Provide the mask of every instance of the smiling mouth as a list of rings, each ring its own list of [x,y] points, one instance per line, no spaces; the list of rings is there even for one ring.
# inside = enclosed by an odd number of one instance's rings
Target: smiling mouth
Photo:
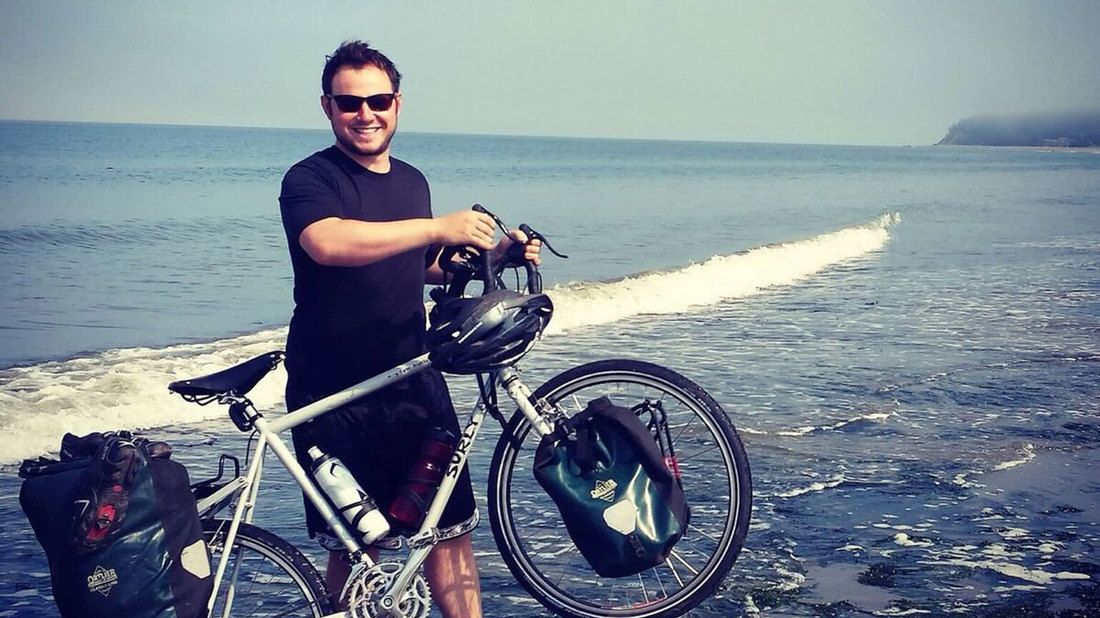
[[[381,130],[381,127],[355,127],[351,129],[357,133],[364,134],[369,134],[377,132]]]

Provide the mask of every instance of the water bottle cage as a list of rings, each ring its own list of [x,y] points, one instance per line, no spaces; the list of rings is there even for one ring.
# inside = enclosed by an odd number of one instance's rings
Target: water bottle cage
[[[373,501],[368,498],[350,503],[342,507],[338,507],[340,514],[350,523],[352,527],[358,529],[361,520],[369,514],[377,509]],[[356,508],[360,510],[353,516],[349,517],[349,512],[355,512]]]
[[[233,480],[241,476],[240,471],[240,463],[238,458],[232,455],[226,454],[221,454],[219,458],[218,471],[215,477],[191,484],[191,489],[196,499],[203,499],[215,493],[220,490]],[[226,468],[227,462],[232,464],[234,471],[231,477],[224,481],[221,479],[226,478]]]

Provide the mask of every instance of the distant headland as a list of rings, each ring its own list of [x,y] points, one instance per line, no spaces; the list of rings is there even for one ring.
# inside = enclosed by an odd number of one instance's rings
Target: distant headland
[[[1091,148],[1100,147],[1100,111],[1024,114],[1012,116],[981,116],[964,119],[951,126],[946,135],[937,145],[1029,146],[1048,147],[1078,147]]]

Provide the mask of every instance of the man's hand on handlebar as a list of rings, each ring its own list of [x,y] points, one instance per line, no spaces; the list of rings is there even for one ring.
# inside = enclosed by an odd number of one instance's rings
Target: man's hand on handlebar
[[[528,235],[517,229],[510,231],[510,235],[502,238],[493,248],[493,261],[499,263],[501,260],[505,260],[510,248],[517,243],[525,243],[522,259],[532,263],[538,267],[541,263],[540,255],[542,242],[537,238],[528,243]]]
[[[489,215],[471,210],[467,210],[449,214],[432,220],[435,225],[435,243],[450,246],[470,246],[484,250],[493,248],[493,241],[495,230],[495,222]]]

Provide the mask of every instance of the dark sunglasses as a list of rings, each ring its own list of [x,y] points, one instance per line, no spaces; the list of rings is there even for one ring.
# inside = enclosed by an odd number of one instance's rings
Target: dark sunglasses
[[[361,108],[362,104],[365,102],[371,111],[380,112],[389,110],[392,106],[396,93],[384,93],[363,97],[347,94],[333,95],[325,95],[329,100],[334,102],[340,111],[346,113],[351,113],[358,112]]]

